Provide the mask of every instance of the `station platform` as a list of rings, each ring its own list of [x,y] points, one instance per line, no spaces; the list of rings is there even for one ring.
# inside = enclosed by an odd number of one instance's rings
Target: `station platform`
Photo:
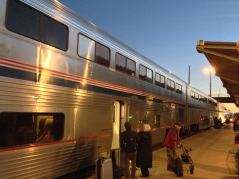
[[[184,176],[181,178],[194,179],[238,179],[239,177],[236,173],[235,152],[239,149],[238,146],[234,145],[234,132],[229,124],[221,129],[216,129],[212,128],[182,140],[183,146],[192,148],[190,155],[194,161],[195,169],[192,175],[188,170],[188,165],[184,165]],[[160,149],[153,152],[153,167],[150,171],[150,179],[166,179],[177,178],[173,172],[167,171],[166,166],[167,166],[166,151],[165,147]],[[137,178],[141,179],[140,174],[140,168],[137,171]]]
[[[235,159],[235,154],[239,147],[234,144],[234,132],[230,124],[220,129],[216,129],[212,128],[208,130],[202,131],[192,136],[182,140],[183,146],[192,148],[190,155],[194,162],[195,169],[193,174],[190,174],[188,165],[183,165],[184,171],[184,176],[180,178],[191,179],[239,179],[239,177],[237,174]],[[167,170],[166,165],[167,167],[166,148],[164,147],[153,152],[153,168],[149,169],[150,173],[149,179],[169,179],[178,178],[174,173]],[[140,177],[140,169],[137,169],[136,175],[137,179],[144,179]],[[87,179],[94,179],[95,177],[93,176]]]
[[[239,146],[234,145],[234,132],[231,124],[229,124],[220,129],[216,129],[212,128],[208,130],[202,131],[194,135],[182,140],[182,144],[187,148],[192,148],[190,155],[194,162],[195,169],[193,174],[190,174],[189,169],[189,165],[183,165],[184,171],[184,176],[179,178],[191,179],[239,179],[239,175],[237,173],[235,158],[235,153],[239,150]],[[167,165],[166,148],[164,147],[153,152],[153,168],[149,169],[150,173],[149,179],[169,179],[178,178],[173,172],[167,170]],[[140,169],[137,169],[136,174],[137,179],[145,179],[140,177]],[[96,179],[95,175],[87,178],[88,179]],[[178,152],[180,155],[180,150]],[[124,179],[124,177],[120,178]]]

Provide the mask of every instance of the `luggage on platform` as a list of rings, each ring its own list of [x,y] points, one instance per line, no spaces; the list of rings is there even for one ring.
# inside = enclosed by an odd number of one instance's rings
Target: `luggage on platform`
[[[183,167],[182,160],[180,158],[177,158],[176,160],[175,158],[175,162],[173,168],[174,173],[178,176],[176,177],[180,177],[183,176]]]
[[[101,158],[96,160],[96,179],[113,179],[113,173],[112,160],[109,158]]]

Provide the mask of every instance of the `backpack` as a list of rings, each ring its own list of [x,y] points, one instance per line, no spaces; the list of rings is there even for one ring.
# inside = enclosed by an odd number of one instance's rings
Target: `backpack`
[[[137,148],[137,146],[136,135],[133,133],[128,133],[125,138],[124,141],[124,148],[126,152],[135,152]]]

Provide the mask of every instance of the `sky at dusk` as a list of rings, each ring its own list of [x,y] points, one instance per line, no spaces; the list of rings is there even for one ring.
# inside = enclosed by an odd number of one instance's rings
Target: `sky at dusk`
[[[239,25],[238,21],[239,17],[239,0],[149,0],[59,0],[82,17],[92,22],[103,30],[157,63],[182,79],[187,81],[188,70],[188,66],[191,65],[191,84],[195,87],[209,95],[209,75],[203,74],[203,68],[210,66],[205,56],[196,51],[196,45],[198,40],[215,41],[239,41]],[[225,96],[226,92],[219,79],[213,75],[212,78],[212,96]]]

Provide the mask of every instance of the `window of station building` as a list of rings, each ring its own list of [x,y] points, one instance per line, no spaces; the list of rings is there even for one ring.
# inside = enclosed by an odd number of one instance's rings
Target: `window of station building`
[[[4,112],[0,114],[0,148],[11,147],[26,145],[41,143],[48,143],[53,142],[59,140],[63,138],[64,130],[64,114],[60,113],[28,113],[8,112]]]
[[[161,87],[165,88],[165,76],[162,75],[158,73],[155,73],[155,84]]]
[[[145,81],[152,83],[153,79],[153,71],[152,70],[148,68],[143,65],[140,64],[139,67],[139,78]]]
[[[47,16],[31,7],[17,0],[8,0],[6,19],[6,25],[7,29],[11,31],[30,38],[46,44],[62,50],[66,51],[68,47],[68,27],[65,25],[57,21],[52,18]]]
[[[135,61],[132,60],[118,53],[116,53],[115,60],[116,66],[116,70],[126,73],[132,76],[135,76],[136,65]]]
[[[176,92],[180,94],[182,93],[182,85],[181,85],[177,83],[176,84]]]
[[[78,39],[78,55],[83,58],[93,61],[101,65],[106,66],[108,67],[110,64],[110,49],[107,47],[85,36],[86,35],[79,34]]]

